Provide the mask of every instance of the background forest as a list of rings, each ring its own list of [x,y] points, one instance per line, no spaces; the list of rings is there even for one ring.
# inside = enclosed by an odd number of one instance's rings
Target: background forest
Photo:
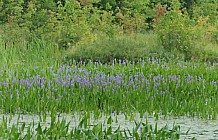
[[[43,0],[39,1],[35,0],[0,0],[0,42],[6,47],[16,46],[17,47],[24,46],[28,48],[28,45],[36,40],[42,40],[52,42],[56,47],[67,49],[67,54],[68,58],[73,58],[77,60],[86,59],[99,60],[103,62],[109,62],[114,59],[127,59],[134,60],[147,55],[168,55],[172,53],[184,55],[188,59],[192,58],[201,59],[214,59],[218,53],[217,43],[218,41],[218,4],[216,0],[60,0]]]

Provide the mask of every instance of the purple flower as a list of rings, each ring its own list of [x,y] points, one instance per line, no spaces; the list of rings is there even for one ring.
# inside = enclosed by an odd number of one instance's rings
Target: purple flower
[[[162,95],[166,93],[165,91],[160,91],[160,95],[161,93]]]
[[[171,98],[172,103],[174,100],[174,98]]]
[[[155,87],[158,87],[162,84],[159,83],[155,83]]]
[[[102,86],[104,87],[108,84],[106,82],[102,82]]]
[[[40,71],[43,73],[45,73],[45,70],[43,69]]]
[[[212,80],[211,84],[212,83],[214,85],[216,85],[216,81]]]
[[[12,81],[12,85],[13,85],[17,82],[16,81],[14,78]]]
[[[37,65],[34,64],[34,70],[37,70],[38,69]]]
[[[192,78],[193,77],[188,74],[187,82],[191,82]]]

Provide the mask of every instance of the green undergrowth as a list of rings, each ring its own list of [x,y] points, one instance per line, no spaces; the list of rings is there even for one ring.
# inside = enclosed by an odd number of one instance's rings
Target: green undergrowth
[[[192,40],[190,39],[192,46],[189,46],[188,50],[182,51],[175,47],[176,43],[179,47],[179,44],[171,40],[176,40],[175,36],[180,36],[179,33],[177,34],[173,37],[165,39],[165,45],[170,46],[168,48],[162,44],[159,38],[158,34],[150,32],[143,34],[129,34],[117,35],[111,38],[106,37],[95,40],[94,42],[82,44],[78,46],[72,46],[67,49],[66,55],[68,59],[67,60],[73,59],[78,62],[81,61],[97,61],[103,63],[111,63],[115,59],[134,61],[137,62],[140,58],[151,57],[157,57],[166,59],[172,56],[184,56],[187,61],[193,59],[199,61],[206,61],[217,62],[218,52],[218,44],[205,38],[201,40]],[[160,35],[163,37],[169,36],[164,32]],[[178,40],[180,42],[184,42],[185,40]],[[171,31],[168,33],[171,34]],[[186,34],[183,36],[187,36]]]
[[[68,49],[69,51],[67,54],[68,58],[71,58],[76,60],[77,61],[81,61],[79,60],[85,61],[90,60],[95,61],[99,61],[103,63],[107,63],[111,62],[115,59],[128,60],[136,61],[148,55],[149,53],[154,52],[158,52],[164,49],[161,49],[160,45],[157,44],[157,38],[155,34],[153,33],[147,33],[145,34],[132,34],[128,35],[126,34],[114,36],[115,37],[109,38],[107,37],[101,38],[92,43],[82,45],[78,46],[73,46]]]
[[[32,68],[37,65],[37,66],[41,68],[50,66],[59,65],[62,61],[63,52],[59,49],[58,48],[54,43],[46,41],[42,39],[35,39],[30,42],[23,42],[21,41],[18,45],[17,42],[6,42],[2,40],[0,40],[0,59],[1,57],[0,67],[4,67],[6,71],[6,69],[20,68],[25,67],[27,70]]]

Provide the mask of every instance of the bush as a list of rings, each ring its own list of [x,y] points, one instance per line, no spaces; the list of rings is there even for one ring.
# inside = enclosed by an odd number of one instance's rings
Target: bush
[[[211,26],[213,27],[212,30],[212,41],[216,42],[218,45],[218,19],[216,23],[214,24],[216,25]]]
[[[70,51],[67,56],[70,58],[74,59],[77,61],[84,60],[82,61],[90,60],[95,61],[99,61],[103,63],[109,63],[113,61],[114,59],[121,60],[125,60],[136,61],[141,58],[142,58],[147,55],[147,54],[153,50],[159,51],[157,50],[159,49],[155,48],[157,46],[154,34],[150,34],[150,38],[148,35],[137,34],[139,35],[128,35],[118,36],[111,38],[105,38],[94,42],[94,43],[90,44],[86,44],[79,46],[70,48]]]
[[[15,24],[11,24],[7,23],[9,24],[0,25],[0,38],[2,45],[2,46],[7,47],[19,47],[26,46],[28,41],[30,41],[30,34],[28,30],[24,28],[21,28]]]
[[[176,0],[174,0],[172,4],[172,9],[164,14],[162,18],[161,17],[160,22],[157,26],[157,33],[161,42],[162,45],[167,51],[172,52],[177,51],[184,54],[188,57],[191,55],[194,48],[193,45],[193,40],[196,36],[192,27],[193,27],[191,20],[189,18],[188,14],[186,13],[183,14],[180,9],[180,3]]]
[[[200,17],[203,16],[201,17],[206,17],[210,18],[208,20],[209,23],[213,23],[217,22],[218,18],[218,6],[217,2],[216,2],[213,0],[198,0],[200,1],[196,1],[196,3],[193,8],[193,19],[196,20]]]

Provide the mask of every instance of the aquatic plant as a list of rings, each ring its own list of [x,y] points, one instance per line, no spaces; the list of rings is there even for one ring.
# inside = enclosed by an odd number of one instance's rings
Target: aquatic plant
[[[10,123],[10,119],[5,118],[1,121],[0,128],[0,138],[5,139],[38,139],[36,140],[45,139],[83,139],[149,139],[153,140],[158,139],[180,139],[180,126],[175,125],[172,129],[169,129],[167,125],[159,129],[158,130],[157,123],[154,127],[146,122],[145,123],[141,122],[137,123],[136,121],[133,130],[126,129],[122,130],[119,126],[114,129],[112,125],[112,120],[110,116],[105,123],[90,124],[88,123],[90,118],[86,115],[85,115],[78,124],[79,125],[72,128],[70,126],[70,122],[68,122],[64,119],[60,120],[61,119],[56,119],[56,116],[51,116],[51,122],[50,126],[44,126],[39,122],[32,122],[32,124],[28,124],[24,123],[20,124],[14,124],[10,127],[8,127],[8,123]]]
[[[186,62],[182,60],[162,60],[154,58],[140,59],[137,63],[126,61],[115,60],[112,65],[103,65],[97,62],[90,62],[86,64],[81,63],[76,65],[73,61],[72,66],[67,65],[51,66],[39,68],[36,64],[34,68],[28,68],[28,70],[24,67],[17,69],[16,68],[5,71],[5,67],[1,67],[0,82],[0,101],[2,113],[38,113],[49,112],[55,108],[57,112],[71,113],[77,111],[86,111],[103,112],[109,114],[113,112],[125,112],[129,115],[131,111],[143,113],[170,115],[168,114],[179,116],[184,115],[215,119],[217,110],[216,102],[217,84],[217,79],[216,74],[217,64],[204,63],[200,62]]]

